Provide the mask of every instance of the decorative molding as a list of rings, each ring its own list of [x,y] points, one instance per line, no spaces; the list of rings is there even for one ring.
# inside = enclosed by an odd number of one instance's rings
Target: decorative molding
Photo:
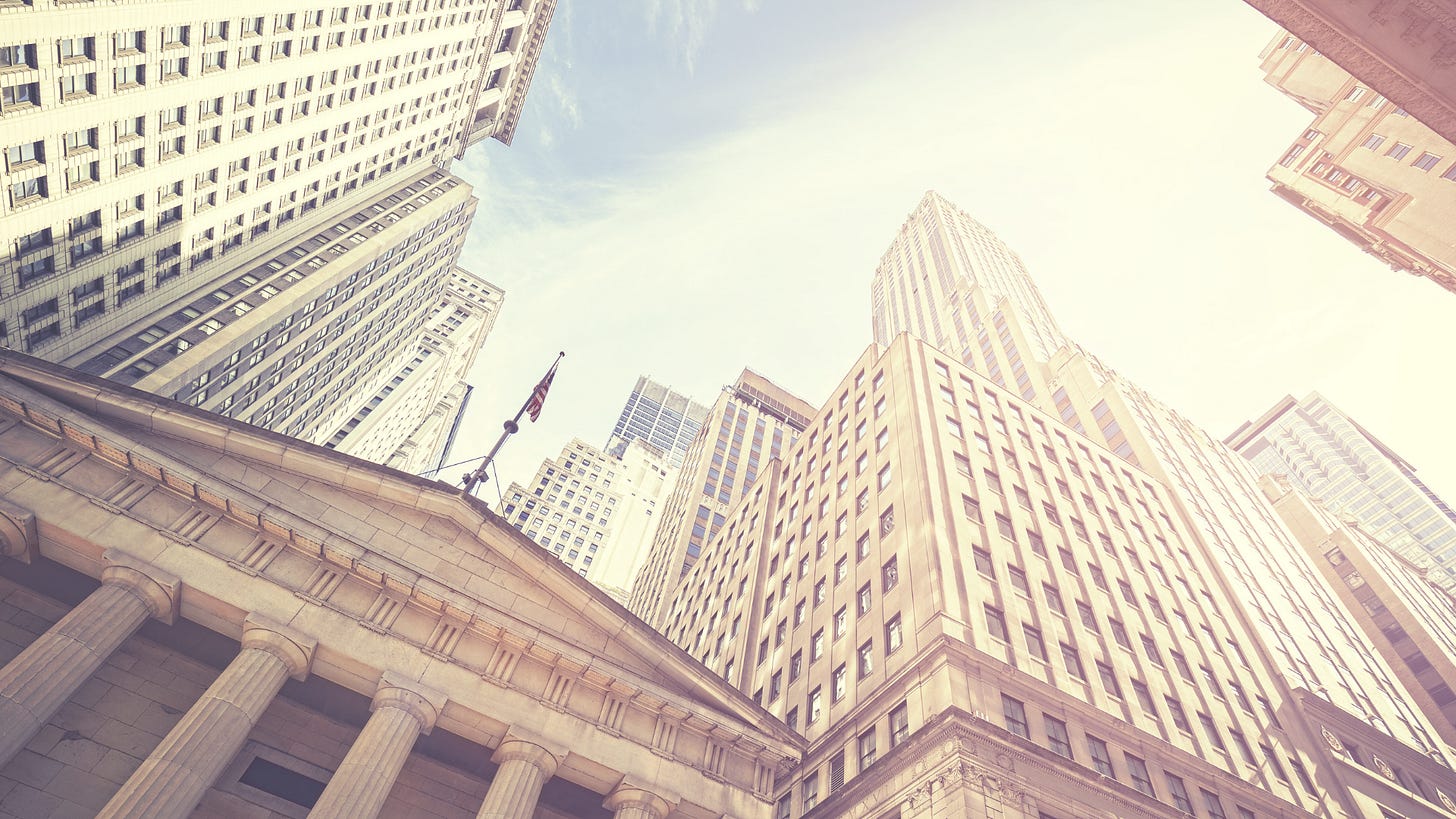
[[[40,407],[51,403],[39,395],[24,405],[9,395],[0,395],[0,409],[10,409],[28,426],[58,439],[64,433],[66,443],[46,452],[44,461],[64,474],[94,454],[96,465],[121,472],[100,498],[81,487],[19,463],[16,469],[62,486],[111,513],[156,531],[160,537],[210,555],[241,573],[270,580],[285,588],[297,587],[298,556],[316,561],[299,596],[352,619],[364,628],[414,646],[444,662],[468,668],[491,683],[543,699],[511,682],[523,656],[557,669],[546,691],[557,691],[557,709],[593,725],[613,721],[603,729],[622,737],[629,710],[650,714],[660,708],[669,715],[669,727],[653,737],[652,752],[686,767],[699,768],[698,761],[678,755],[677,736],[691,714],[649,680],[625,682],[615,666],[564,642],[501,616],[488,601],[432,580],[384,555],[322,528],[215,476],[194,477],[189,467],[111,431],[109,441]],[[694,733],[721,735],[724,770],[742,770],[743,788],[752,785],[748,771],[788,769],[797,757],[790,747],[768,747],[746,738],[755,725],[719,724],[699,711],[693,714]],[[285,661],[294,677],[307,675],[317,643],[252,614],[245,623],[244,644],[270,651]],[[614,717],[605,708],[584,714],[571,708],[576,683],[609,690],[620,704]],[[168,522],[148,518],[159,506],[138,507],[140,501],[159,488],[193,505]],[[366,610],[356,601],[344,606],[332,600],[345,583],[365,583],[379,590]],[[407,609],[435,613],[433,633],[412,635],[395,629]],[[453,654],[466,638],[487,643],[484,666],[474,666]],[[230,536],[223,530],[234,525],[251,531],[251,538]],[[747,757],[748,766],[731,765],[729,754]],[[646,735],[630,738],[647,746]]]
[[[35,515],[28,510],[0,498],[0,555],[13,558],[28,564],[39,554],[39,538]]]

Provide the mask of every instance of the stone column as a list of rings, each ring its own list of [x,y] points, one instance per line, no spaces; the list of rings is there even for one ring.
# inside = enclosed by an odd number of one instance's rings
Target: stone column
[[[665,819],[672,809],[672,804],[662,797],[643,789],[631,786],[624,783],[616,788],[604,801],[604,807],[613,812],[614,819]]]
[[[554,773],[559,762],[558,758],[545,748],[532,742],[509,737],[497,747],[492,759],[499,767],[476,819],[532,819],[542,786]]]
[[[372,714],[309,815],[310,819],[374,819],[380,812],[418,736],[431,730],[446,700],[445,695],[414,682],[398,680],[388,671],[381,679],[371,706]]]
[[[208,788],[236,754],[261,715],[290,675],[300,680],[306,676],[316,645],[315,641],[256,615],[250,615],[245,622],[241,651],[103,809],[98,818],[145,817],[149,819],[187,819]]]
[[[159,617],[169,622],[174,618],[180,585],[178,579],[120,552],[111,549],[104,555],[109,565],[102,571],[102,585],[0,670],[0,768],[7,764],[73,695],[124,641],[134,634],[149,617]]]

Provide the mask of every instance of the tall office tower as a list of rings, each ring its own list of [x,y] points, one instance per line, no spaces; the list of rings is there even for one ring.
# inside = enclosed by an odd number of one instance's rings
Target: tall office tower
[[[575,571],[624,604],[631,585],[646,556],[677,472],[663,452],[640,440],[624,443],[614,437],[604,452],[576,438],[563,448],[560,457],[544,461],[529,486],[513,483],[506,492],[499,512],[506,521],[552,552]]]
[[[1456,81],[1451,72],[1452,59],[1456,52],[1456,4],[1451,0],[1423,0],[1398,4],[1389,0],[1245,0],[1250,4],[1377,91],[1412,113],[1449,141],[1456,142]]]
[[[1266,81],[1313,113],[1316,117],[1268,173],[1274,193],[1324,223],[1357,246],[1396,269],[1429,278],[1456,293],[1456,239],[1449,227],[1456,222],[1456,146],[1307,44],[1281,31],[1260,54]]]
[[[1068,343],[1019,257],[992,232],[932,190],[909,216],[881,260],[871,287],[874,339],[886,347],[897,333],[908,332],[969,361],[975,358],[974,349],[987,343],[977,337],[981,328],[967,324],[967,318],[980,312],[970,303],[978,298],[1009,300],[1026,320],[1033,351],[1044,360]],[[1012,376],[1022,391],[1025,365],[1013,366]],[[997,369],[995,377],[1001,377],[999,362],[988,362]]]
[[[1248,624],[1160,480],[1117,459],[1094,437],[1073,432],[1055,414],[903,333],[886,350],[875,346],[862,355],[800,436],[735,509],[671,602],[664,633],[808,739],[804,762],[778,783],[779,817],[895,814],[910,817],[1166,816],[1181,812],[1204,817],[1342,815],[1321,771],[1326,754],[1285,720],[1288,692]],[[1407,749],[1391,763],[1437,787],[1456,788],[1451,772]],[[1411,816],[1426,804],[1405,796],[1386,804]],[[1331,722],[1338,736],[1366,738]]]
[[[1282,519],[1297,536],[1368,637],[1395,670],[1449,744],[1456,740],[1456,597],[1430,582],[1424,569],[1401,556],[1354,519],[1334,513],[1321,502],[1307,495],[1285,476],[1263,476],[1260,486]],[[1379,766],[1376,759],[1360,758],[1357,763]]]
[[[504,300],[504,292],[492,284],[458,267],[451,272],[444,296],[433,306],[414,349],[402,365],[397,364],[389,381],[324,445],[413,474],[442,466],[454,432],[472,390],[465,379],[494,323]]]
[[[661,631],[679,583],[720,530],[731,508],[752,490],[762,470],[792,444],[814,413],[814,407],[749,369],[744,369],[734,384],[724,387],[688,450],[646,560],[633,583],[627,608]]]
[[[1035,360],[1033,338],[1044,338],[1056,330],[1042,310],[1021,311],[1014,300],[976,287],[954,307],[935,303],[929,290],[906,287],[913,310],[893,312],[877,304],[876,338],[914,330],[902,317],[916,312],[962,315],[962,323],[974,331],[977,343],[959,351],[965,364],[1028,399],[1061,420],[1070,432],[1087,433],[1130,467],[1141,467],[1167,487],[1173,505],[1195,534],[1192,544],[1215,573],[1207,582],[1222,585],[1239,604],[1227,616],[1244,621],[1259,642],[1258,653],[1275,661],[1284,695],[1277,700],[1284,732],[1315,758],[1325,752],[1321,727],[1337,722],[1364,734],[1363,746],[1380,746],[1383,755],[1427,756],[1445,766],[1451,754],[1387,662],[1372,649],[1293,534],[1277,519],[1247,462],[1191,422],[1072,343],[1045,360]],[[1326,764],[1318,766],[1316,778],[1334,788],[1333,802],[1356,815],[1375,815],[1390,785],[1367,771]],[[906,224],[923,242],[932,231],[949,232],[945,202],[930,194]],[[882,264],[874,281],[875,292],[889,291],[906,272]],[[929,264],[949,267],[948,274],[974,279],[974,271],[960,270],[972,260],[952,255],[943,262],[932,255]]]
[[[667,453],[672,466],[681,468],[683,459],[710,409],[642,375],[637,381],[616,423],[612,434],[622,441],[643,440]]]
[[[48,2],[0,10],[0,145],[7,153],[0,203],[0,234],[10,244],[0,256],[0,343],[284,431],[323,441],[338,431],[268,403],[290,388],[273,368],[254,386],[272,396],[227,394],[239,408],[224,407],[200,381],[261,353],[289,357],[281,372],[338,368],[338,356],[383,356],[372,363],[391,369],[387,356],[419,345],[423,310],[439,301],[474,204],[467,187],[441,170],[468,145],[490,136],[509,143],[555,1],[401,0],[317,9],[286,0],[261,0],[236,14],[195,4],[122,2],[77,9]],[[338,335],[302,350],[290,299],[264,303],[282,288],[277,265],[297,267],[290,275],[336,309],[368,290],[369,304],[350,303],[350,321],[329,321]],[[368,264],[404,258],[413,270],[397,267],[384,279]],[[196,324],[195,338],[154,338],[180,329],[179,322]],[[240,350],[233,335],[245,331],[258,341],[261,347]],[[356,387],[315,383],[296,385],[317,392]],[[356,385],[367,403],[380,385]],[[361,406],[330,405],[349,419]],[[362,320],[366,312],[399,326]]]
[[[1363,529],[1413,563],[1431,568],[1431,579],[1450,591],[1456,591],[1456,513],[1418,478],[1413,467],[1317,392],[1299,401],[1288,395],[1257,420],[1243,424],[1223,441],[1250,461],[1257,473],[1286,476],[1298,487],[1320,499],[1333,512],[1346,514],[1359,521]]]

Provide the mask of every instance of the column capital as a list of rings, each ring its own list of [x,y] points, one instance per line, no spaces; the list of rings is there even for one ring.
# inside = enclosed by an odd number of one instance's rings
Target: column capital
[[[0,556],[8,556],[28,564],[39,552],[38,532],[35,515],[29,510],[0,499]]]
[[[492,754],[491,761],[499,765],[512,761],[523,761],[540,770],[547,779],[553,776],[560,761],[566,755],[564,750],[554,752],[537,743],[507,734]]]
[[[615,788],[605,799],[603,805],[606,809],[616,812],[632,808],[654,819],[665,819],[675,806],[676,797],[669,799],[625,781]]]
[[[152,616],[170,625],[174,623],[179,611],[181,583],[180,579],[134,556],[115,548],[109,548],[103,554],[103,559],[106,564],[101,573],[102,584],[118,585],[131,590],[147,604]]]
[[[448,699],[444,693],[392,671],[385,671],[381,677],[371,704],[371,712],[387,707],[405,711],[418,721],[422,735],[430,733]]]
[[[317,645],[316,640],[257,613],[250,613],[245,620],[241,644],[244,649],[254,648],[268,652],[285,663],[290,676],[300,681],[307,677]]]

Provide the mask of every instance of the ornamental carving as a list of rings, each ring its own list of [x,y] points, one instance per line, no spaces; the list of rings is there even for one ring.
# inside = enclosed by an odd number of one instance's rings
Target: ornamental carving
[[[1338,754],[1345,755],[1345,749],[1340,738],[1323,726],[1321,728],[1321,734],[1331,749]]]

